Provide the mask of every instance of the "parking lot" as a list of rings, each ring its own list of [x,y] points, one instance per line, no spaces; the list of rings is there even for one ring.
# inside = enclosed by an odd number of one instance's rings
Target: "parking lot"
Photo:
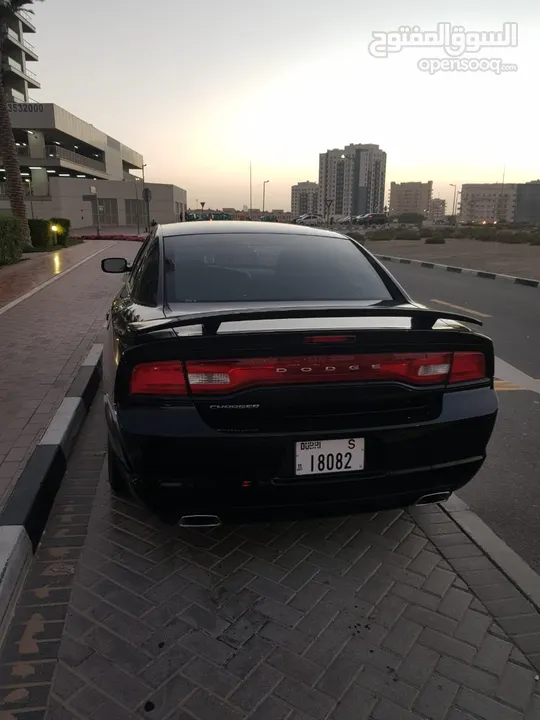
[[[321,520],[248,524],[197,531],[164,526],[137,503],[111,497],[106,476],[106,439],[102,397],[98,393],[81,432],[6,637],[0,663],[0,719],[137,718],[196,720],[327,720],[533,720],[540,716],[540,620],[538,610],[454,521],[451,514],[438,506]],[[536,559],[533,449],[528,429],[538,423],[538,394],[502,378],[515,392],[506,392],[500,384],[501,419],[490,464],[466,492],[475,510],[532,564]],[[504,287],[512,299],[500,296],[494,305],[467,285],[442,285],[430,270],[403,268],[403,272],[425,274],[398,277],[420,301],[435,300],[463,305],[483,313],[496,342],[509,326],[504,311],[520,315],[529,288]],[[510,329],[516,336],[500,344],[502,359],[534,378],[540,378],[534,346],[523,336],[535,318],[530,314]],[[98,279],[99,257],[72,273],[68,292],[76,292],[78,273]],[[38,313],[47,299],[59,325],[59,299],[43,290],[40,309],[21,303],[20,308]],[[110,284],[97,301],[105,305],[115,288]],[[508,483],[517,483],[509,501]],[[475,278],[459,278],[459,282],[478,283]],[[526,530],[518,534],[519,517]]]

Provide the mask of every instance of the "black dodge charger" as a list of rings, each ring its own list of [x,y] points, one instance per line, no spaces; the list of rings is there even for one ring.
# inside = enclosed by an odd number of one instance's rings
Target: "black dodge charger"
[[[375,257],[354,240],[339,232],[282,224],[227,222],[157,225],[142,245],[132,265],[120,257],[102,260],[104,272],[125,273],[125,281],[110,310],[104,358],[104,381],[110,485],[117,495],[135,494],[165,520],[185,526],[211,527],[229,520],[344,513],[441,501],[471,480],[483,464],[498,408],[494,384],[494,351],[491,339],[468,328],[477,319],[416,305]]]

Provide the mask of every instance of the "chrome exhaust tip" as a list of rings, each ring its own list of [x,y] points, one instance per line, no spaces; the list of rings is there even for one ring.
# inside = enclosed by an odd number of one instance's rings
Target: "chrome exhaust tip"
[[[415,504],[418,506],[440,503],[444,502],[449,499],[452,493],[448,491],[445,492],[433,493],[425,495],[418,499]]]
[[[188,515],[181,518],[178,524],[180,528],[212,528],[221,526],[221,521],[219,517],[214,515]]]

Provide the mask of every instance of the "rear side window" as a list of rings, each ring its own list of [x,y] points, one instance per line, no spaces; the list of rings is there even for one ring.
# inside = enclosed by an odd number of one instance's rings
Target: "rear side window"
[[[165,268],[165,294],[167,303],[223,302],[320,301],[389,300],[394,299],[380,276],[359,248],[351,241],[345,238],[283,234],[211,234],[164,238]]]

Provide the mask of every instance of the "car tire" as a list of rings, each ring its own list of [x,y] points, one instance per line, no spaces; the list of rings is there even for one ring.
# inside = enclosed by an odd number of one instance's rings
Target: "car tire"
[[[121,470],[120,465],[112,447],[112,444],[109,438],[107,451],[108,457],[108,479],[112,492],[119,497],[126,497],[130,495],[128,483]]]

